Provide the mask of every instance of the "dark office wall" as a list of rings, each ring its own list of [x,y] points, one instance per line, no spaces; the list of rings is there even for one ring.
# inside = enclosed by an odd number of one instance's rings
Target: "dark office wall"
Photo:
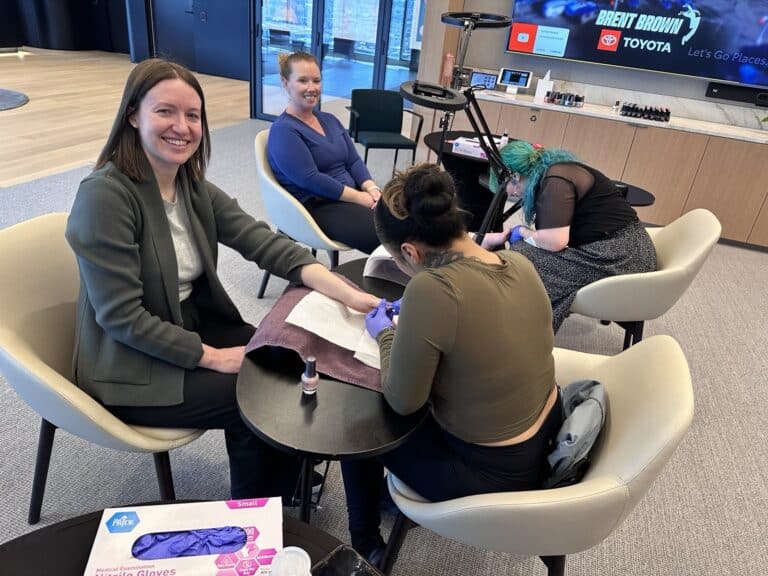
[[[102,0],[103,8],[107,25],[103,30],[108,31],[108,37],[103,40],[101,44],[106,47],[100,49],[114,52],[125,53],[129,52],[126,6],[125,0]]]
[[[145,0],[125,0],[128,33],[129,51],[131,61],[137,63],[154,56],[154,41],[150,25],[151,13]]]
[[[127,21],[124,0],[9,0],[14,3],[18,13],[18,27],[21,44],[40,48],[64,50],[99,50],[128,53]]]
[[[15,48],[22,44],[19,32],[19,22],[18,9],[16,5],[16,0],[0,0],[0,49],[5,48]]]
[[[154,25],[155,48],[157,56],[165,57],[184,64],[194,71],[237,79],[248,80],[250,76],[249,43],[249,0],[165,0],[152,3],[152,21]]]
[[[195,41],[195,69],[199,72],[243,80],[248,80],[250,76],[249,42],[249,0],[230,0],[226,2],[219,0],[195,0],[195,10],[193,26]]]

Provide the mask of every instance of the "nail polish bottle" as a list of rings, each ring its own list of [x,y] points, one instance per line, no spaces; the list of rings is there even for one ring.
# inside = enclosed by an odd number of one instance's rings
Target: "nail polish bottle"
[[[301,377],[302,390],[304,394],[313,395],[316,393],[319,381],[319,377],[316,370],[316,358],[312,356],[307,358],[305,365],[305,369]]]

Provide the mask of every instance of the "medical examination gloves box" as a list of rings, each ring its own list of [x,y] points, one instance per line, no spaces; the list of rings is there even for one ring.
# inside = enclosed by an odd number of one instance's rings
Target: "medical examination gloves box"
[[[487,156],[480,143],[477,138],[458,137],[453,141],[452,150],[453,153],[478,158],[487,159]],[[495,138],[496,145],[499,146],[500,142],[499,138]]]
[[[110,508],[104,510],[85,571],[84,576],[265,576],[270,574],[272,559],[282,547],[282,504],[280,497],[224,501]]]

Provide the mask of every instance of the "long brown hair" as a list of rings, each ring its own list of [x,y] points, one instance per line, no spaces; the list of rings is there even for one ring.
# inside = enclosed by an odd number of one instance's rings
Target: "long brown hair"
[[[195,152],[185,164],[189,177],[196,181],[204,179],[207,165],[210,158],[210,135],[207,120],[204,96],[201,86],[193,74],[183,65],[162,59],[147,59],[136,65],[129,75],[125,85],[121,102],[107,141],[96,162],[97,170],[111,160],[119,170],[132,179],[137,181],[149,178],[152,174],[152,169],[142,147],[139,132],[129,124],[129,117],[137,111],[144,97],[155,85],[164,80],[181,79],[195,90],[201,101],[201,114],[202,136],[200,144]]]

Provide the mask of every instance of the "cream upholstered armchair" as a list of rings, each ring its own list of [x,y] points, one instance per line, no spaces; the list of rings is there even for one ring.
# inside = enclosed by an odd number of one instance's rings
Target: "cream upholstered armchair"
[[[125,424],[73,383],[71,369],[75,330],[76,303],[80,282],[75,258],[64,237],[67,213],[47,214],[0,231],[0,259],[8,273],[0,275],[0,372],[15,391],[42,418],[28,522],[34,525],[39,519],[55,433],[57,427],[99,445],[123,451],[153,453],[162,499],[175,499],[168,451],[191,442],[204,432],[197,430],[141,427]]]
[[[550,576],[563,576],[566,555],[584,551],[600,543],[621,525],[660,473],[687,432],[693,416],[693,391],[687,362],[677,342],[669,336],[654,336],[612,358],[555,348],[556,378],[562,385],[581,379],[596,379],[604,384],[609,408],[604,428],[592,452],[592,462],[584,478],[578,484],[554,489],[477,495],[436,503],[426,501],[390,473],[389,488],[395,503],[403,514],[412,521],[443,536],[484,549],[540,557],[548,567]],[[402,517],[398,517],[382,566],[386,572],[391,567],[404,534]]]
[[[625,329],[624,349],[641,340],[645,321],[655,319],[667,312],[689,287],[720,237],[721,226],[715,215],[705,209],[695,209],[683,215],[665,227],[647,229],[657,252],[657,271],[608,277],[581,288],[570,308],[570,312],[598,319],[606,323],[615,322]]]
[[[338,265],[339,251],[350,250],[348,246],[330,239],[320,228],[305,207],[277,181],[267,158],[267,142],[269,134],[269,129],[257,133],[255,140],[255,153],[259,186],[266,212],[270,221],[277,227],[277,231],[311,248],[314,256],[319,249],[328,251],[332,268]],[[270,277],[270,272],[264,271],[257,297],[262,299]]]

